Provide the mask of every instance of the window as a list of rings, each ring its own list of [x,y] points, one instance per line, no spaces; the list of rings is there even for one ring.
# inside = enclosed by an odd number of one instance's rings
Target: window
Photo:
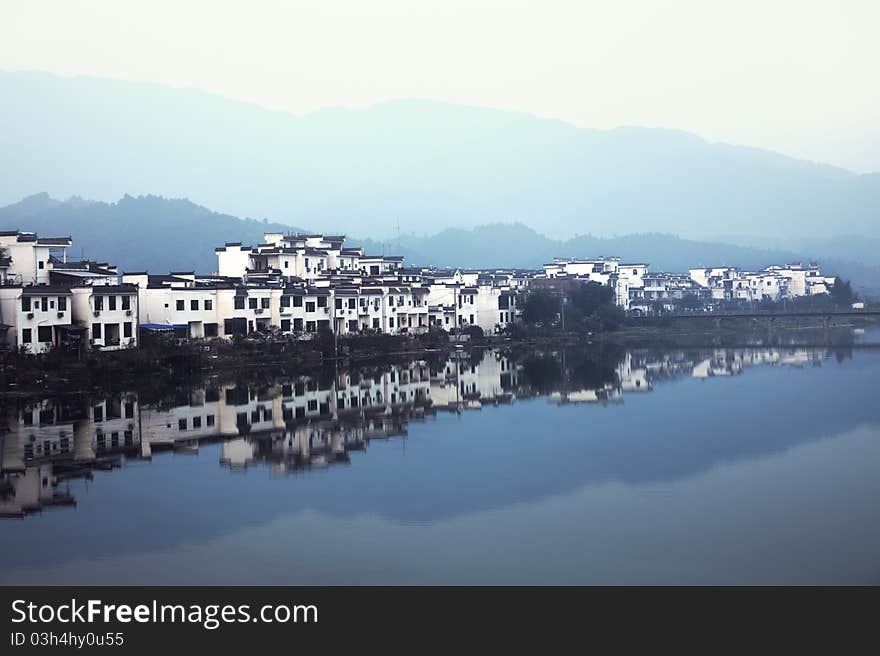
[[[92,323],[92,339],[102,339],[102,324],[98,323]]]
[[[204,323],[204,333],[205,337],[218,337],[218,323]]]
[[[270,305],[270,300],[268,297],[260,298],[262,310],[263,309],[269,309]]]
[[[249,309],[257,309],[258,305],[258,299],[255,297],[253,297],[248,299],[248,305]]]
[[[307,403],[307,407],[308,411],[316,411],[318,406],[317,405],[317,400],[312,399],[314,400],[309,400]]]
[[[128,338],[132,337],[132,322],[123,322],[123,337]]]
[[[302,307],[303,305],[303,298],[300,296],[294,296],[293,299],[293,306],[296,307]]]
[[[288,332],[290,331],[291,321],[288,319],[282,319],[280,323],[281,323],[281,328],[282,332]]]
[[[108,310],[112,311],[117,309],[117,297],[115,296],[109,296],[108,299]]]
[[[293,327],[294,331],[301,332],[303,328],[303,320],[300,318],[295,318],[293,323]]]
[[[245,297],[241,296],[235,296],[234,301],[234,309],[239,310],[244,309],[245,305]]]
[[[289,261],[285,260],[284,263],[284,269],[289,268]]]
[[[306,324],[306,331],[309,332],[315,332],[316,330],[316,322],[314,321],[307,321]]]
[[[94,307],[95,311],[99,311],[103,310],[104,300],[103,296],[94,296]]]
[[[93,406],[93,422],[102,422],[104,413],[103,412],[103,406]]]
[[[322,296],[317,298],[317,306],[320,307],[326,307],[327,305],[327,297]]]
[[[23,312],[30,312],[32,307],[31,304],[31,298],[27,296],[23,296],[21,299],[21,308]]]
[[[354,298],[350,298],[349,300],[348,298],[348,308],[351,309],[355,309],[356,305],[356,301]]]
[[[375,329],[379,329],[380,327],[380,322],[379,318],[373,318],[372,323],[372,328]]]
[[[131,304],[131,297],[129,296],[122,296],[121,301],[121,309],[124,310],[130,310]]]
[[[46,312],[49,308],[48,303],[48,298],[46,297],[42,297],[42,302],[41,309]]]
[[[42,343],[48,343],[52,342],[52,326],[38,326],[38,341]]]
[[[311,301],[310,301],[306,303],[306,312],[314,312],[315,310],[315,302]]]
[[[200,417],[194,417],[192,426],[195,430],[195,428],[200,428],[202,423],[202,418]]]
[[[394,318],[392,317],[388,319],[389,323],[389,328],[393,328],[394,326]]]
[[[214,414],[210,414],[206,416],[206,426],[210,427],[214,426],[215,420]]]
[[[342,309],[343,307],[343,302],[341,298],[336,298],[335,301],[335,309]]]
[[[191,312],[192,311],[198,311],[199,307],[199,301],[196,299],[192,299],[190,303]]]
[[[281,299],[280,304],[281,308],[286,308],[290,307],[291,296],[282,296]]]
[[[29,345],[32,341],[32,328],[26,328],[22,330],[22,342]]]
[[[124,407],[124,414],[125,418],[130,419],[134,417],[134,402],[127,402]]]
[[[38,263],[38,267],[40,270],[44,269],[44,261],[39,261]]]
[[[246,318],[240,317],[238,318],[230,318],[224,320],[224,333],[228,335],[243,334],[247,333],[247,323]]]
[[[178,429],[182,431],[187,429],[187,420],[188,419],[184,418],[178,420]]]
[[[213,304],[212,300],[208,299],[207,298],[204,302],[204,310],[208,311],[212,310],[213,306]]]
[[[181,311],[185,310],[185,304],[184,300],[176,300],[176,310]]]

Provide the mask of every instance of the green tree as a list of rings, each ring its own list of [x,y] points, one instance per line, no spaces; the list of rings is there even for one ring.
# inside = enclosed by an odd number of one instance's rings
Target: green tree
[[[525,322],[532,324],[540,324],[547,327],[554,325],[558,318],[560,311],[560,307],[561,297],[552,290],[541,288],[531,290],[527,295],[524,304],[522,317]]]
[[[830,291],[831,297],[835,304],[839,306],[849,306],[857,300],[857,296],[852,289],[850,281],[846,281],[837,276]]]
[[[593,314],[602,307],[614,304],[614,292],[611,287],[590,281],[583,283],[579,283],[571,286],[567,294],[570,302],[570,306],[584,316],[589,316]]]

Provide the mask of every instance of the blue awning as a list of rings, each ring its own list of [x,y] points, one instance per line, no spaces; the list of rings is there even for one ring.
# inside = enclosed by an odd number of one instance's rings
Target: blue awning
[[[187,328],[187,324],[167,324],[148,323],[144,324],[140,324],[139,327],[143,329],[150,330],[164,330],[183,329]]]

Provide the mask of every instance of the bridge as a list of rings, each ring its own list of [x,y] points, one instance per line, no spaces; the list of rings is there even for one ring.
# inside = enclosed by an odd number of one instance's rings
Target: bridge
[[[758,319],[797,318],[829,318],[880,317],[880,310],[848,310],[826,311],[805,310],[803,311],[766,312],[755,311],[751,312],[713,312],[691,313],[673,313],[660,315],[661,318],[668,319]]]
[[[690,320],[712,320],[718,328],[724,319],[750,319],[756,321],[764,319],[771,325],[778,319],[793,318],[814,318],[822,320],[824,328],[828,328],[832,319],[836,318],[847,319],[862,317],[880,317],[880,310],[845,310],[825,311],[804,310],[800,311],[768,312],[753,311],[725,312],[679,313],[664,314],[657,317],[633,317],[636,323],[639,319]]]

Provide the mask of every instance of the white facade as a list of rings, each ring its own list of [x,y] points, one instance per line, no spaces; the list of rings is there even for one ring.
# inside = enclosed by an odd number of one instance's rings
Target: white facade
[[[61,344],[63,330],[72,325],[72,295],[69,289],[47,286],[41,287],[0,287],[0,324],[7,325],[5,340],[7,347],[13,349],[25,347],[30,354],[44,353]]]
[[[94,285],[71,288],[72,298],[73,323],[86,328],[86,337],[89,347],[101,350],[117,350],[136,347],[138,342],[138,289],[133,285]]]

